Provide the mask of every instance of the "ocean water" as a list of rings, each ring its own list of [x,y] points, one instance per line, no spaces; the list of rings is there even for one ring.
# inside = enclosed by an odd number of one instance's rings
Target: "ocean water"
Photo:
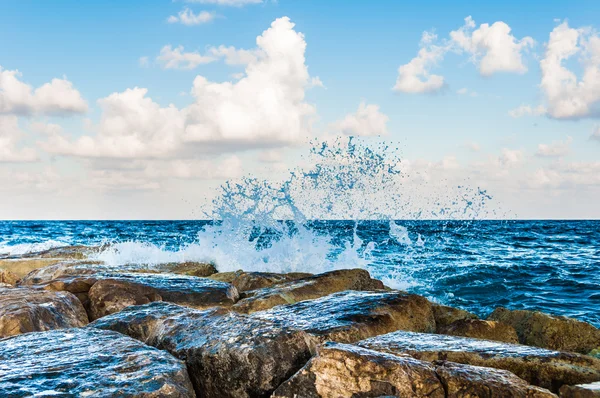
[[[420,294],[438,302],[463,308],[484,316],[498,306],[516,309],[531,309],[578,318],[600,326],[600,221],[437,221],[313,221],[299,227],[290,222],[281,222],[286,228],[253,228],[249,235],[225,232],[222,221],[0,221],[0,253],[13,256],[59,246],[76,244],[95,246],[111,242],[111,247],[98,254],[98,258],[113,264],[137,262],[149,264],[171,261],[214,261],[222,271],[242,269],[278,272],[297,271],[320,272],[332,269],[359,267],[365,268],[392,287]]]

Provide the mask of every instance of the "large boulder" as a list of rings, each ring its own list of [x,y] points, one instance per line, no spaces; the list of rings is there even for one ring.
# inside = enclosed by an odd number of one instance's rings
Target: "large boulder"
[[[396,354],[407,354],[421,360],[431,361],[444,360],[477,366],[508,370],[532,384],[557,392],[563,384],[579,384],[600,381],[600,360],[588,356],[572,353],[567,353],[520,345],[496,342],[470,338],[399,331],[367,339],[357,343],[363,347],[379,351]]]
[[[446,362],[434,364],[418,360],[406,355],[393,355],[344,344],[328,343],[318,349],[318,354],[302,369],[275,391],[271,398],[311,398],[396,397],[414,398],[419,397],[473,397],[486,398],[499,397],[546,398],[557,397],[549,391],[530,385],[510,372]]]
[[[515,344],[519,343],[517,333],[513,327],[499,322],[476,319],[461,319],[463,320],[458,320],[443,328],[438,328],[437,333],[450,335],[467,337],[511,343]]]
[[[284,274],[260,272],[238,272],[231,282],[238,290],[240,293],[269,287],[296,280],[311,277],[313,274],[305,273],[290,273]]]
[[[85,326],[88,322],[88,318],[82,305],[74,295],[66,292],[53,292],[24,288],[0,288],[0,338],[26,333],[44,331],[55,329],[79,327]]]
[[[523,310],[510,310],[500,307],[495,310],[487,319],[500,322],[513,326],[516,330],[521,344],[557,350],[587,353],[600,347],[600,330],[588,323],[561,316],[553,316],[539,312]]]
[[[42,258],[21,258],[17,259],[0,259],[0,269],[8,271],[14,274],[19,278],[23,278],[31,273],[44,268],[54,266],[65,262],[66,260],[62,259]]]
[[[95,283],[88,292],[89,304],[89,314],[90,320],[95,320],[100,318],[120,311],[130,306],[141,305],[157,301],[162,301],[162,298],[155,288],[145,285],[133,282],[115,279],[104,279]]]
[[[347,291],[333,294],[317,299],[304,301],[294,304],[278,306],[266,311],[252,313],[253,317],[282,323],[294,328],[303,330],[316,337],[319,342],[330,340],[345,343],[349,343],[398,330],[407,330],[421,332],[432,332],[436,329],[430,302],[426,299],[420,296],[397,291],[364,292],[360,291]]]
[[[191,398],[195,396],[185,365],[167,353],[145,345],[130,338],[114,332],[86,328],[55,331],[30,334],[0,340],[0,397],[90,397]]]
[[[209,397],[268,397],[273,390],[303,366],[311,356],[308,336],[304,332],[288,328],[275,323],[232,312],[222,308],[199,311],[163,302],[156,302],[143,306],[130,307],[119,313],[107,316],[91,324],[90,327],[117,331],[137,339],[147,344],[168,351],[176,357],[185,361],[198,395]]]
[[[437,332],[438,333],[446,328],[451,324],[457,321],[461,320],[474,319],[478,319],[477,315],[464,310],[453,307],[442,305],[436,303],[432,303],[432,307],[435,319]]]
[[[15,274],[13,272],[2,269],[0,269],[0,284],[4,284],[13,286],[17,284],[19,277]]]
[[[560,390],[560,394],[561,398],[600,398],[600,383],[592,383],[588,384],[569,386],[563,386]]]
[[[381,290],[385,288],[382,282],[371,278],[369,274],[366,270],[358,269],[351,269],[349,270],[343,270],[333,271],[277,285],[272,287],[245,292],[245,298],[239,301],[233,308],[237,311],[245,313],[250,313],[269,309],[278,305],[288,304],[292,304],[297,302],[319,298],[334,293],[349,290],[369,291],[370,290]]]

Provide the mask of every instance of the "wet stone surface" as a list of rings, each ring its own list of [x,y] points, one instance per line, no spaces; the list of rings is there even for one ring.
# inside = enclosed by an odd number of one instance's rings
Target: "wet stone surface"
[[[350,343],[373,336],[399,330],[406,330],[424,332],[432,332],[436,329],[430,302],[423,297],[396,291],[382,292],[345,291],[316,299],[293,304],[278,306],[266,311],[252,313],[252,317],[279,322],[291,327],[303,330],[316,337],[321,342],[329,340],[345,343]]]
[[[88,322],[88,318],[82,305],[74,295],[66,292],[53,292],[24,288],[0,288],[0,338],[26,333],[85,326]]]
[[[596,398],[600,397],[600,382],[598,383],[593,383],[581,385],[567,386],[563,386],[560,390],[560,396],[564,398]]]
[[[142,344],[132,339],[117,333],[89,328],[83,328],[28,334],[0,340],[0,396],[16,398],[36,396],[43,397],[132,397],[157,398],[162,397],[191,398],[195,396],[184,364],[167,353]]]
[[[89,325],[91,327],[116,331],[128,335],[145,343],[167,351],[186,362],[198,396],[215,397],[268,397],[270,393],[305,364],[311,356],[308,336],[304,332],[288,328],[279,324],[255,318],[229,311],[223,308],[200,311],[163,302],[156,302],[143,306],[130,307],[121,312],[103,318]]]
[[[600,381],[600,360],[588,356],[571,353],[567,353],[520,345],[481,340],[461,337],[407,332],[400,331],[367,339],[357,343],[363,347],[383,352],[399,354],[408,354],[415,358],[428,361],[446,360],[459,363],[502,369],[510,371],[530,383],[557,392],[563,384],[579,384]]]

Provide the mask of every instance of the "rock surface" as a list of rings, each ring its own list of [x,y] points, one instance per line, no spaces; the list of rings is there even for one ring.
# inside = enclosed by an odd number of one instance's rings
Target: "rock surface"
[[[133,282],[114,279],[105,279],[97,282],[91,287],[88,294],[89,302],[89,314],[90,320],[95,320],[107,315],[119,312],[130,306],[141,305],[157,301],[162,301],[162,298],[155,288]]]
[[[307,336],[304,332],[287,328],[271,322],[228,311],[222,308],[200,311],[163,302],[156,302],[143,306],[130,307],[123,311],[103,318],[91,324],[90,327],[117,331],[130,336],[155,347],[166,350],[178,358],[185,360],[198,396],[215,397],[268,397],[272,391],[304,365],[310,357],[310,349]]]
[[[439,332],[454,322],[459,320],[472,319],[479,319],[476,315],[467,311],[460,309],[443,305],[433,303],[432,306],[436,324],[437,333],[441,333]]]
[[[590,357],[573,353],[566,353],[525,346],[460,337],[431,334],[404,332],[400,331],[368,339],[357,343],[363,347],[384,352],[398,354],[408,354],[418,359],[429,361],[446,360],[459,363],[508,370],[530,383],[557,392],[563,384],[579,384],[600,381],[600,360]]]
[[[13,286],[17,284],[19,277],[15,274],[13,272],[2,269],[0,269],[0,283]]]
[[[384,289],[385,287],[381,281],[372,279],[366,270],[358,269],[345,270],[333,271],[294,281],[285,283],[272,287],[250,291],[245,293],[245,298],[239,301],[233,308],[237,311],[245,313],[250,313],[269,309],[278,305],[289,304],[293,304],[297,302],[319,298],[330,294],[347,290],[356,290],[363,291]]]
[[[55,329],[79,327],[85,326],[88,322],[88,318],[82,305],[74,295],[66,292],[53,292],[22,288],[0,288],[0,338],[17,335],[24,333],[45,331]]]
[[[36,333],[0,340],[0,396],[5,397],[110,397],[123,397],[156,398],[164,397],[181,398],[194,398],[194,392],[184,364],[167,353],[144,345],[132,339],[114,332],[85,328]]]
[[[497,321],[513,326],[516,330],[522,344],[551,349],[577,352],[586,354],[595,349],[600,348],[600,329],[589,324],[578,320],[561,316],[553,316],[539,312],[520,310],[510,310],[503,308],[497,308],[487,319]]]
[[[395,291],[364,292],[360,291],[347,291],[334,294],[317,299],[304,301],[294,304],[278,306],[266,311],[252,313],[253,317],[282,323],[291,327],[303,330],[316,337],[321,342],[328,340],[345,343],[349,343],[398,330],[406,330],[422,332],[432,332],[436,329],[430,302],[421,296]]]
[[[435,364],[415,359],[407,355],[392,355],[345,344],[327,343],[319,349],[318,354],[302,369],[275,391],[271,398],[321,398],[385,397],[477,397],[481,398],[494,397],[557,397],[548,391],[528,385],[525,381],[506,371],[445,362]]]
[[[600,397],[600,383],[593,383],[589,384],[569,386],[563,386],[560,390],[560,396],[566,398],[596,398]]]
[[[290,273],[284,274],[260,272],[242,272],[240,273],[236,273],[236,275],[231,282],[238,290],[240,293],[253,290],[265,288],[300,279],[309,277],[313,274],[305,273]]]
[[[504,342],[517,344],[519,343],[517,333],[513,327],[499,322],[476,319],[461,319],[463,320],[458,320],[443,328],[438,328],[437,333],[455,336],[459,336]]]

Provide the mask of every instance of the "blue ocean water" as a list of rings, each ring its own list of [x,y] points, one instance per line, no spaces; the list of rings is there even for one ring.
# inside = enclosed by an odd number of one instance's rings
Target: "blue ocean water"
[[[296,271],[321,272],[331,269],[363,267],[392,287],[418,293],[438,302],[463,308],[484,316],[498,306],[516,309],[534,309],[553,314],[570,316],[600,325],[600,221],[314,221],[301,224],[286,222],[241,228],[220,222],[198,221],[0,221],[0,254],[16,256],[58,246],[74,244],[96,246],[107,243],[112,245],[96,256],[110,264],[137,262],[150,264],[168,261],[214,261],[219,269],[224,271],[240,269],[279,272]]]

